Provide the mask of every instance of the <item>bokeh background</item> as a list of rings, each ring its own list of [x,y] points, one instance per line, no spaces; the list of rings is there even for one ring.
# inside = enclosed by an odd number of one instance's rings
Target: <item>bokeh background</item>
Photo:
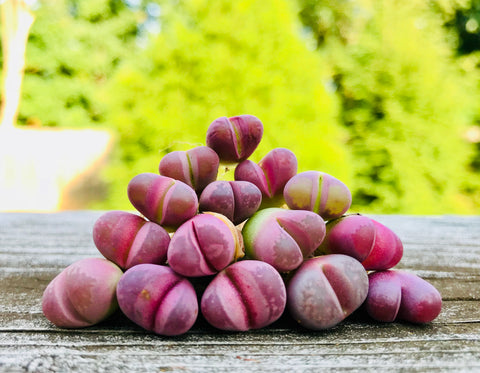
[[[4,206],[18,192],[26,202],[28,190],[22,191],[22,185],[42,184],[43,191],[23,206],[9,210],[42,210],[33,203],[46,196],[50,183],[61,183],[53,209],[132,209],[125,192],[129,179],[141,172],[158,172],[158,163],[165,153],[204,144],[207,126],[217,117],[253,113],[264,123],[264,138],[251,158],[257,162],[273,147],[287,147],[297,155],[300,171],[313,169],[327,172],[347,183],[353,194],[352,211],[375,213],[432,214],[480,214],[480,0],[65,0],[37,0],[27,4],[35,18],[28,35],[22,91],[15,127],[17,136],[1,133],[3,154],[3,195]],[[57,167],[72,171],[60,181],[57,175],[41,182],[21,178],[41,178]],[[76,169],[71,165],[90,154],[93,158]],[[33,161],[18,161],[19,154],[28,154]],[[40,138],[53,133],[52,141]]]

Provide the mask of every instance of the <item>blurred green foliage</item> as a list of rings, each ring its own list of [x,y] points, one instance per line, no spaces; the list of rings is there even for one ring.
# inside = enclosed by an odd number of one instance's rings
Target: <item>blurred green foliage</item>
[[[265,137],[251,159],[258,161],[273,147],[287,147],[297,154],[300,170],[315,169],[330,173],[347,183],[354,196],[353,210],[380,213],[478,213],[480,205],[480,139],[476,138],[480,115],[479,44],[480,0],[413,0],[406,2],[387,0],[163,0],[154,1],[128,0],[45,0],[39,2],[27,52],[27,67],[19,119],[22,124],[73,127],[109,127],[117,134],[117,145],[105,177],[110,189],[109,197],[96,203],[93,207],[123,209],[131,208],[126,196],[126,184],[138,172],[156,172],[161,157],[168,152],[204,144],[207,126],[217,117],[246,113],[258,116],[265,125]]]
[[[27,47],[27,61],[19,119],[20,124],[33,125],[75,127],[89,127],[104,122],[105,109],[98,101],[98,90],[113,74],[116,68],[135,46],[138,19],[142,15],[131,10],[121,0],[43,0],[35,11],[36,18],[31,31]]]
[[[420,1],[363,0],[354,2],[326,2],[308,1],[309,6],[319,6],[316,13],[321,14],[326,6],[330,13],[328,25],[322,24],[323,19],[303,19],[316,36],[319,49],[330,57],[329,61],[334,68],[333,75],[341,102],[341,121],[350,134],[348,145],[353,154],[354,181],[352,185],[355,203],[363,209],[386,212],[431,213],[476,211],[471,201],[478,186],[478,175],[469,168],[473,150],[462,136],[478,114],[478,71],[467,75],[454,55],[453,47],[437,13],[427,3]]]
[[[294,13],[287,2],[273,0],[232,2],[228,0],[217,1],[214,8],[208,0],[187,2],[171,7],[162,7],[166,21],[162,24],[162,31],[145,50],[120,68],[103,96],[111,109],[108,121],[119,131],[122,161],[112,175],[127,172],[132,178],[136,173],[148,171],[156,172],[161,156],[170,151],[187,149],[193,146],[204,144],[208,125],[217,117],[250,113],[259,117],[264,124],[264,135],[261,144],[251,158],[258,162],[272,147],[287,147],[297,155],[300,170],[319,168],[335,174],[344,180],[349,178],[349,164],[340,126],[334,119],[336,109],[335,96],[325,90],[324,83],[326,77],[320,55],[308,49],[305,42],[299,37]],[[122,196],[111,196],[118,201]]]
[[[454,1],[438,0],[435,4],[446,28],[454,41],[454,49],[456,52],[456,58],[467,73],[472,81],[478,85],[480,82],[478,76],[480,64],[480,0],[467,0],[469,1],[458,0]],[[474,147],[474,153],[470,163],[470,168],[480,174],[480,111],[477,107],[474,123],[467,132],[467,136]],[[476,196],[476,202],[479,203],[478,193],[474,192]],[[478,190],[478,185],[470,189],[473,190]],[[470,94],[475,95],[474,91]]]

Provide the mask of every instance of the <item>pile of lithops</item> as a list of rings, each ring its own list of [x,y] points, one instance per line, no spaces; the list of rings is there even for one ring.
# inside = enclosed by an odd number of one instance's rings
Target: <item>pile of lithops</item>
[[[392,269],[401,259],[403,252],[402,242],[392,230],[369,217],[357,214],[345,215],[351,204],[351,193],[345,184],[331,175],[318,171],[297,172],[297,159],[289,149],[273,148],[258,164],[248,159],[257,147],[263,135],[263,125],[256,116],[243,115],[230,118],[222,117],[212,122],[207,131],[206,144],[187,151],[174,151],[161,158],[158,174],[145,173],[134,176],[127,188],[128,198],[140,214],[113,210],[104,214],[93,225],[93,241],[103,257],[80,260],[66,268],[48,285],[43,296],[43,312],[50,321],[60,327],[72,328],[89,326],[104,320],[118,308],[131,320],[145,329],[161,335],[180,335],[192,327],[200,313],[208,323],[221,330],[240,331],[265,327],[278,319],[285,311],[304,327],[315,330],[332,328],[360,307],[375,320],[387,322],[399,320],[423,324],[436,318],[441,309],[441,295],[431,284],[411,273]],[[217,180],[220,164],[234,168],[234,181]]]

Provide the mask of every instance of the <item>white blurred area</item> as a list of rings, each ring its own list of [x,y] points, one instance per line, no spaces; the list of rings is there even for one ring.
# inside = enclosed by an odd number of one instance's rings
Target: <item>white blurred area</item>
[[[99,168],[108,154],[112,137],[108,131],[84,129],[23,128],[16,125],[19,104],[21,96],[21,88],[25,64],[25,54],[29,32],[35,18],[32,10],[37,4],[37,0],[0,0],[2,54],[3,58],[0,127],[0,212],[53,212],[61,209],[86,208],[88,201],[86,189],[95,192],[95,179],[98,175]]]
[[[112,137],[110,133],[106,131],[89,129],[26,129],[15,127],[4,127],[0,126],[0,212],[53,212],[64,208],[67,190],[76,183],[81,183],[82,179],[92,174],[92,170],[98,170],[106,158],[111,147]]]

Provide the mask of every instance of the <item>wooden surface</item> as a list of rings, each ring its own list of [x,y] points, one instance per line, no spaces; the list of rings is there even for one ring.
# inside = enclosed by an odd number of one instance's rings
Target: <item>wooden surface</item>
[[[54,214],[0,214],[0,372],[136,372],[140,371],[153,372],[173,371],[186,372],[268,372],[339,371],[425,371],[480,372],[480,217],[444,216],[440,217],[372,216],[394,230],[402,239],[405,249],[403,259],[397,267],[414,272],[434,284],[442,294],[444,308],[436,321],[423,326],[400,323],[381,324],[370,321],[362,314],[355,315],[331,330],[320,332],[308,331],[297,326],[286,316],[266,329],[241,333],[227,333],[214,330],[200,318],[191,331],[180,337],[162,337],[144,331],[118,313],[102,324],[91,328],[71,330],[60,329],[47,322],[41,311],[41,296],[49,281],[70,263],[85,257],[100,257],[91,238],[92,225],[101,212],[67,212]]]

